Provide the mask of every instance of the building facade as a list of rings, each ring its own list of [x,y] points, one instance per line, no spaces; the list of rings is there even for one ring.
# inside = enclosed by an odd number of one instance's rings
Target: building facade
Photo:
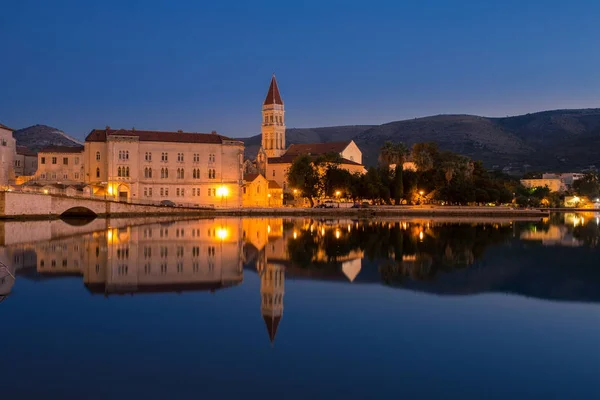
[[[0,189],[6,189],[11,182],[15,179],[14,166],[16,151],[16,142],[12,134],[14,130],[1,124],[0,125]]]
[[[78,185],[84,183],[84,148],[80,146],[68,147],[70,146],[50,146],[38,151],[37,160],[38,167],[35,173],[33,181],[43,184],[58,183],[68,185]]]
[[[273,75],[267,95],[263,104],[262,111],[263,121],[261,129],[262,136],[261,145],[268,157],[279,157],[284,154],[286,150],[285,131],[285,115],[284,104],[281,97],[275,76]]]
[[[168,200],[184,205],[194,206],[241,207],[242,203],[241,186],[243,182],[243,143],[220,135],[214,132],[210,134],[128,130],[114,130],[108,128],[93,130],[87,137],[85,143],[84,177],[85,183],[95,187],[95,194],[103,194],[117,200],[158,202]]]
[[[14,169],[16,177],[28,176],[32,176],[36,173],[38,166],[38,157],[36,153],[30,150],[24,146],[16,146],[16,155],[14,163]]]

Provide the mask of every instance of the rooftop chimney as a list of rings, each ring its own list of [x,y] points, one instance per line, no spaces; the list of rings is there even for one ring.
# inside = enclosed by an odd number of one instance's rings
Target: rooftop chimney
[[[211,134],[216,135],[217,133],[218,132],[213,130],[211,133]]]

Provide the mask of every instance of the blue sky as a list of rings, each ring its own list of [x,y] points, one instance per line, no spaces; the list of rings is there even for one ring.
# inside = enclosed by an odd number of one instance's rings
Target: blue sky
[[[57,0],[53,1],[7,0],[0,5],[0,122],[16,129],[39,123],[55,126],[80,139],[92,129],[106,126],[144,129],[218,132],[232,136],[249,136],[260,131],[260,109],[272,73],[276,72],[286,107],[288,128],[377,123],[442,113],[465,113],[492,116],[512,115],[548,109],[600,106],[600,54],[597,50],[600,37],[600,1],[509,0],[313,1],[195,1]]]

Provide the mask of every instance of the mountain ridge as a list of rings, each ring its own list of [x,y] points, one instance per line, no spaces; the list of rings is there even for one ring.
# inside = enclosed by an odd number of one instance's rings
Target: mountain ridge
[[[593,165],[600,166],[600,154],[593,150],[600,142],[600,108],[587,108],[585,109],[565,109],[549,110],[508,117],[488,117],[466,114],[444,114],[394,121],[378,125],[357,125],[309,128],[292,128],[286,130],[286,144],[354,140],[363,152],[364,163],[369,166],[377,163],[379,148],[388,140],[403,142],[409,146],[418,142],[437,142],[441,149],[457,152],[483,162],[489,168],[521,170],[545,169],[558,171],[583,169]],[[245,138],[238,138],[246,143],[246,155],[251,158],[255,155],[260,145],[260,134]]]
[[[32,126],[14,131],[13,134],[18,146],[24,146],[36,152],[47,146],[83,146],[84,143],[70,136],[61,130],[50,126],[39,124],[37,124]]]

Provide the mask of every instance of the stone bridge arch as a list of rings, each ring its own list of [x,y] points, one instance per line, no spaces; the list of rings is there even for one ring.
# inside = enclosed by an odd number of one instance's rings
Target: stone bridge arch
[[[62,217],[97,217],[98,214],[89,208],[84,206],[74,206],[64,211],[59,215]]]

